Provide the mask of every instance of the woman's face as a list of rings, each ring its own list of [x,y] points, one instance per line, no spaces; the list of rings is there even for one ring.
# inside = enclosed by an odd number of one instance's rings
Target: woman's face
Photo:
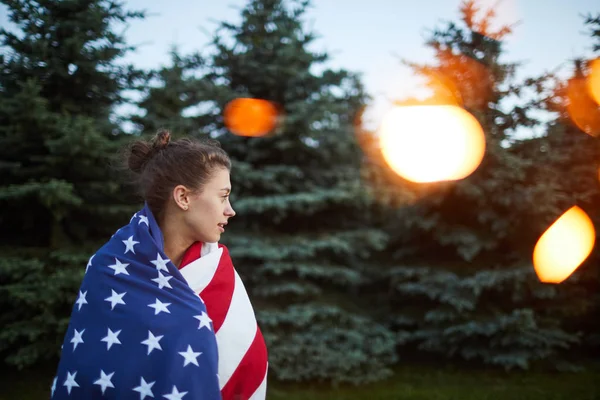
[[[231,190],[230,175],[229,171],[225,168],[218,168],[213,173],[211,178],[204,186],[201,193],[191,194],[189,200],[189,208],[184,214],[184,221],[195,241],[208,242],[219,242],[221,235],[224,231],[229,218],[233,217],[235,213],[229,201],[229,195]]]

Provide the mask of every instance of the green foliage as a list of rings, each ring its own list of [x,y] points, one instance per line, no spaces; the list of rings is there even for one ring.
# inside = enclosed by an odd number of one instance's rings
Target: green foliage
[[[376,284],[380,286],[388,282],[393,294],[386,310],[392,317],[391,322],[398,329],[398,342],[408,352],[415,348],[450,358],[473,360],[503,367],[507,369],[518,368],[528,369],[533,362],[551,360],[557,368],[566,368],[570,366],[564,359],[560,361],[561,350],[571,348],[580,343],[580,334],[566,331],[560,325],[562,308],[569,302],[577,301],[573,290],[569,285],[558,287],[544,285],[536,281],[532,265],[518,267],[483,270],[470,274],[461,274],[436,268],[418,267],[396,267],[389,270]],[[571,313],[578,313],[573,306]],[[586,309],[577,311],[582,315]]]
[[[0,354],[4,355],[6,363],[22,368],[47,360],[54,360],[59,354],[63,336],[68,324],[70,312],[85,269],[85,265],[89,256],[79,251],[59,250],[48,253],[45,249],[27,249],[19,254],[5,250],[0,258],[0,306],[4,312],[0,315],[0,322],[3,328],[0,334]]]
[[[327,381],[351,383],[357,385],[389,378],[393,374],[389,366],[396,361],[394,336],[388,329],[373,322],[370,318],[358,316],[334,306],[328,306],[318,303],[312,304],[308,303],[277,310],[263,311],[258,315],[265,332],[265,338],[269,343],[270,363],[281,366],[276,373],[280,381]]]
[[[204,60],[196,53],[186,56],[182,56],[177,49],[173,48],[170,53],[171,59],[171,64],[149,74],[144,86],[140,88],[143,94],[142,100],[138,104],[143,114],[133,115],[131,120],[142,133],[154,134],[161,128],[169,129],[174,135],[200,135],[202,126],[207,124],[206,118],[200,110],[195,110],[204,99],[203,90],[205,82],[199,75],[204,64]],[[193,111],[192,115],[187,115],[191,110]]]
[[[15,30],[0,29],[0,40],[4,50],[0,63],[0,206],[0,224],[3,228],[0,234],[4,247],[0,252],[0,286],[3,312],[0,350],[5,362],[23,367],[56,356],[63,336],[74,294],[81,278],[80,272],[90,254],[67,250],[103,240],[128,218],[132,210],[130,198],[118,182],[110,166],[121,142],[111,118],[113,107],[123,102],[122,93],[144,75],[119,61],[130,48],[125,45],[122,37],[112,31],[113,26],[143,15],[124,11],[120,2],[103,0],[93,1],[7,1],[1,2],[8,7],[8,16]]]

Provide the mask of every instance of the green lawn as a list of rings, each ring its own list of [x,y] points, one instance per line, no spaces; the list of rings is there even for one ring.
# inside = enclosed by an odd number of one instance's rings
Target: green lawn
[[[335,389],[326,386],[314,385],[295,385],[270,383],[268,400],[354,400],[358,399],[377,400],[546,400],[600,400],[600,369],[593,369],[580,373],[556,373],[522,372],[506,373],[500,372],[455,370],[446,368],[403,367],[397,370],[395,377],[382,383],[358,387],[346,387]],[[0,374],[0,400],[29,400],[48,399],[50,380],[48,374],[30,372],[18,374],[13,372]]]

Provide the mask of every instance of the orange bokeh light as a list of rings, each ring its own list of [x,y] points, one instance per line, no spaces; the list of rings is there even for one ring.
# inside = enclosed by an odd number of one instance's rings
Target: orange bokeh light
[[[590,95],[600,107],[600,58],[590,61],[590,69],[589,74],[587,78],[587,85],[588,91]]]
[[[591,88],[593,85],[593,79],[591,75],[586,76],[579,76],[569,79],[566,86],[567,104],[567,111],[571,120],[579,129],[588,134],[595,137],[600,135],[600,106],[592,96]]]
[[[450,105],[426,105],[422,106],[404,106],[396,107],[384,118],[380,130],[380,145],[384,159],[391,169],[406,180],[419,183],[458,180],[467,177],[478,167],[483,158],[485,147],[485,136],[481,125],[472,115],[462,108]]]
[[[595,230],[592,222],[585,212],[577,206],[573,206],[548,228],[540,238],[535,247],[533,255],[534,267],[540,281],[547,283],[560,283],[569,277],[589,255],[594,247],[595,239]]]
[[[263,136],[271,132],[276,127],[278,114],[276,107],[270,102],[266,100],[251,98],[237,98],[227,104],[224,111],[224,118],[225,126],[233,133],[240,136],[256,137]]]

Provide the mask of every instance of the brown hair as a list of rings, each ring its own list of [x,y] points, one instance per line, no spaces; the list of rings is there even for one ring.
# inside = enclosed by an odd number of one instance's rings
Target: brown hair
[[[203,187],[217,168],[231,169],[231,162],[227,154],[216,141],[185,138],[172,141],[170,131],[160,129],[151,141],[137,140],[131,143],[126,150],[125,157],[127,167],[135,176],[135,183],[141,195],[157,219],[161,217],[173,189],[178,185],[183,185],[194,191],[201,191]]]

